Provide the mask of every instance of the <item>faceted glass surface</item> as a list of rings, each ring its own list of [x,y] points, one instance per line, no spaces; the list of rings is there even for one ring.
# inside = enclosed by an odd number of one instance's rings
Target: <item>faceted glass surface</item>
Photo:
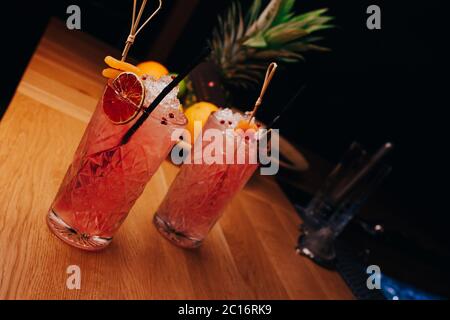
[[[222,155],[224,164],[208,164],[204,161],[200,164],[184,164],[171,186],[156,215],[154,221],[159,231],[177,245],[184,247],[196,247],[200,244],[220,217],[226,206],[236,193],[243,188],[258,167],[258,164],[252,164],[247,162],[243,164],[227,164],[225,151]],[[214,115],[209,118],[203,132],[211,128],[224,130],[223,119]],[[234,142],[231,146],[235,159],[239,144],[247,142],[234,135]],[[202,146],[203,150],[211,143],[204,140]],[[249,148],[244,148],[247,153]]]
[[[87,249],[95,249],[99,239],[101,247],[105,239],[110,240],[122,223],[137,199],[142,193],[147,183],[167,156],[176,142],[171,139],[172,132],[176,129],[183,128],[186,124],[186,119],[183,114],[178,108],[178,100],[168,98],[156,108],[127,144],[119,146],[123,136],[139,117],[125,125],[115,125],[108,119],[103,110],[101,99],[87,128],[52,206],[49,225],[59,237],[73,245]]]

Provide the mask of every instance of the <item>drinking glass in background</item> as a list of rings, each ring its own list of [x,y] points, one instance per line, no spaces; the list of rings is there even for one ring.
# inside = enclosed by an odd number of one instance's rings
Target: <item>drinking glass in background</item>
[[[215,158],[219,163],[212,163],[206,159],[199,159],[215,140],[210,141],[206,139],[196,141],[194,149],[190,155],[192,164],[184,163],[171,186],[165,198],[154,216],[153,222],[160,233],[175,245],[186,248],[194,248],[200,246],[212,228],[221,216],[228,203],[244,186],[259,166],[257,161],[250,161],[251,148],[257,148],[258,143],[254,136],[238,134],[234,129],[243,116],[228,109],[224,109],[216,112],[210,116],[203,130],[203,139],[207,135],[209,129],[219,130],[224,141],[219,155],[215,154]],[[241,164],[236,163],[238,153],[245,153],[245,161]],[[235,161],[227,161],[227,156],[232,157]]]
[[[303,222],[302,228],[313,230],[321,227],[327,222],[333,212],[334,208],[332,204],[335,200],[335,193],[342,188],[342,185],[349,181],[351,177],[367,158],[367,152],[358,143],[354,142],[343,156],[341,160],[328,176],[322,186],[317,192],[306,208],[301,211]]]
[[[176,89],[169,93],[162,102],[151,113],[149,117],[125,145],[121,142],[127,132],[138,120],[139,116],[125,124],[113,123],[105,112],[104,103],[119,105],[124,98],[118,95],[118,87],[112,88],[111,80],[107,85],[103,96],[100,100],[86,130],[48,214],[47,221],[50,228],[59,238],[72,246],[91,251],[102,249],[110,243],[114,235],[125,219],[137,199],[142,193],[147,183],[167,156],[176,142],[171,137],[172,133],[185,127],[187,121],[179,106]],[[168,76],[157,80],[147,77],[141,78],[145,92],[144,108],[148,106],[173,79]],[[121,84],[121,89],[126,85]]]
[[[388,142],[371,157],[358,143],[353,143],[342,159],[328,177],[323,186],[316,194],[307,207],[300,212],[303,220],[302,231],[298,244],[298,252],[325,266],[331,266],[336,256],[334,248],[334,241],[358,212],[368,197],[390,173],[392,168],[382,161],[394,146]]]

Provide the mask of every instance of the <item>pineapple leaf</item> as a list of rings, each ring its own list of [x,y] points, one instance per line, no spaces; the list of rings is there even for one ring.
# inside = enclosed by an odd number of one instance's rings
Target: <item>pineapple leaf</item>
[[[326,47],[321,46],[313,44],[310,44],[308,45],[310,50],[314,51],[329,52],[331,51],[331,49]]]
[[[278,13],[275,18],[272,24],[272,26],[274,26],[288,21],[295,15],[291,12],[295,3],[295,0],[283,0],[280,6]]]
[[[291,20],[293,20],[297,21],[310,20],[322,15],[324,13],[328,11],[327,7],[322,9],[320,9],[309,12],[299,15],[298,15]]]
[[[328,29],[336,27],[333,25],[313,25],[306,29],[308,33],[312,33],[316,31]]]
[[[317,42],[323,40],[323,37],[315,36],[309,36],[307,37],[303,39],[302,38],[302,42],[308,43]]]
[[[255,22],[261,11],[261,0],[254,0],[252,5],[249,10],[246,21],[247,26],[251,25]]]
[[[300,54],[296,52],[288,50],[268,50],[264,51],[261,51],[255,54],[254,57],[255,59],[266,60],[277,59],[286,58],[299,60],[303,60],[303,56]]]
[[[265,35],[265,39],[267,43],[268,43],[272,46],[278,47],[282,46],[287,43],[298,39],[308,35],[308,32],[302,29],[292,28],[286,28],[286,29],[271,30]]]
[[[250,37],[255,34],[262,32],[268,29],[272,24],[279,10],[281,4],[283,0],[271,0],[270,2],[256,21],[251,25],[249,27],[246,33],[246,36]]]
[[[239,41],[244,35],[245,29],[245,25],[242,13],[242,9],[241,8],[240,3],[238,3],[238,14],[237,12],[239,22],[238,23],[238,30],[237,32],[235,41]]]
[[[304,41],[300,41],[298,42],[294,42],[289,44],[285,46],[285,49],[297,52],[317,51],[323,51],[321,52],[330,51],[328,48],[320,46],[314,44],[306,43]]]
[[[311,16],[303,19],[296,19],[296,17],[292,18],[289,22],[295,23],[299,28],[303,28],[305,29],[311,26],[324,24],[332,20],[333,19],[332,17],[324,16],[317,17],[315,16]]]
[[[267,47],[267,43],[265,38],[263,34],[262,33],[258,33],[258,34],[252,37],[247,39],[243,44],[246,46],[256,48],[263,48]]]
[[[299,61],[299,59],[292,58],[286,57],[280,57],[279,60],[285,63],[294,63]],[[304,60],[303,56],[301,60]]]
[[[255,88],[264,76],[268,61],[277,61],[287,63],[291,63],[304,60],[304,53],[310,51],[328,51],[329,49],[315,44],[323,38],[316,36],[315,32],[333,27],[330,23],[333,18],[325,15],[328,9],[321,9],[297,15],[292,11],[296,0],[270,0],[266,6],[264,0],[254,0],[244,19],[240,2],[233,2],[227,12],[218,18],[218,25],[213,31],[209,43],[213,50],[211,60],[220,68],[222,77],[226,85],[245,88]]]

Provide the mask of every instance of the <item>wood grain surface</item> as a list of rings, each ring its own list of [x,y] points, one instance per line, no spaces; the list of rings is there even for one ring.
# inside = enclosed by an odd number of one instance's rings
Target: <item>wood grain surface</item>
[[[255,176],[241,193],[234,199],[221,220],[199,250],[187,251],[175,247],[161,237],[151,223],[153,215],[178,169],[167,162],[161,166],[132,210],[110,247],[100,253],[89,253],[70,247],[59,240],[47,229],[45,217],[105,83],[100,73],[103,66],[103,57],[107,54],[118,56],[118,52],[91,37],[76,31],[68,31],[60,22],[52,20],[20,83],[15,96],[0,125],[0,299],[259,299],[352,299],[351,292],[337,273],[322,269],[294,252],[300,222],[293,207],[273,179]],[[65,284],[68,276],[66,272],[68,265],[78,265],[81,269],[81,290],[69,290]]]

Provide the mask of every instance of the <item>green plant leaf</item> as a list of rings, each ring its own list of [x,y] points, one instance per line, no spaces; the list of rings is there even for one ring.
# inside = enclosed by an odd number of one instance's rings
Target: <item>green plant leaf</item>
[[[253,57],[255,59],[268,61],[266,60],[277,60],[282,58],[286,58],[298,60],[303,60],[303,56],[300,54],[296,52],[288,50],[265,50],[255,53]]]
[[[283,0],[271,0],[267,6],[258,18],[248,29],[246,33],[246,36],[250,37],[256,34],[266,30],[270,27],[278,12],[281,4]]]
[[[233,0],[233,3],[226,12],[218,18],[218,23],[212,34],[209,43],[213,50],[211,59],[220,69],[223,80],[229,85],[247,88],[253,88],[258,85],[264,76],[268,61],[276,61],[287,63],[293,63],[304,59],[303,53],[310,51],[328,51],[329,49],[316,44],[322,37],[315,36],[315,32],[321,30],[333,27],[330,22],[333,18],[325,15],[328,9],[320,9],[298,15],[292,10],[296,0],[254,0],[244,19],[240,3]]]
[[[308,33],[312,33],[316,31],[327,29],[333,28],[336,26],[332,25],[313,25],[309,27],[308,26],[307,31]]]
[[[298,41],[300,42],[295,42],[288,44],[284,47],[285,49],[297,52],[317,51],[321,51],[325,52],[326,51],[330,51],[330,49],[328,48],[313,44],[309,43],[305,43],[304,41]]]
[[[272,46],[278,47],[283,45],[289,42],[296,40],[305,36],[308,35],[308,32],[302,29],[294,28],[285,28],[287,29],[270,30],[265,34],[265,38],[266,42]]]
[[[251,6],[247,15],[246,20],[247,26],[249,26],[255,22],[259,15],[261,11],[261,0],[254,0]]]
[[[260,33],[248,39],[242,44],[249,47],[258,48],[265,48],[267,45],[267,43],[262,33]]]
[[[320,9],[312,11],[302,14],[296,16],[292,19],[290,20],[299,21],[308,20],[313,19],[319,16],[328,11],[328,8],[323,8],[321,9]]]
[[[292,14],[291,12],[295,3],[295,0],[283,0],[278,11],[278,13],[274,19],[272,26],[273,26],[286,22],[294,16],[293,12]]]
[[[239,22],[238,23],[238,28],[235,41],[240,41],[244,35],[245,29],[244,18],[243,20],[242,10],[240,5],[238,2],[238,14],[237,12]]]

